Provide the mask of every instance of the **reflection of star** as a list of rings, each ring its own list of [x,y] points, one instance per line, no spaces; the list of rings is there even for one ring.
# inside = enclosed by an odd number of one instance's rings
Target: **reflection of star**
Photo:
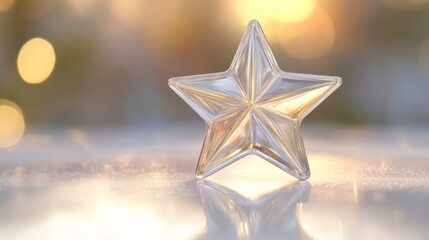
[[[246,155],[255,154],[263,158],[299,179],[306,179],[310,176],[310,172],[301,135],[299,129],[303,118],[309,113],[341,84],[341,79],[337,77],[323,76],[289,73],[281,71],[276,62],[260,26],[256,21],[251,21],[243,38],[229,70],[219,73],[173,78],[169,80],[169,84],[177,94],[185,100],[207,123],[206,135],[196,172],[197,178],[206,177]]]
[[[207,181],[200,181],[199,186],[201,200],[207,220],[206,225],[195,237],[195,239],[302,239],[308,239],[308,237],[299,224],[297,217],[297,204],[307,200],[310,190],[310,184],[307,182],[299,182],[282,188],[260,197],[254,200],[246,198],[234,191],[223,186]]]

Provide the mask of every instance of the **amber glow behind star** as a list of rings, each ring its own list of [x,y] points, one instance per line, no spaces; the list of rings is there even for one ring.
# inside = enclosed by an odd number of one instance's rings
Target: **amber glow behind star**
[[[197,177],[206,177],[239,159],[247,155],[252,154],[259,156],[295,177],[304,181],[310,176],[310,172],[303,142],[300,132],[301,121],[308,114],[341,84],[341,78],[337,77],[290,73],[281,71],[272,53],[258,21],[253,20],[249,24],[240,44],[231,66],[226,72],[173,78],[169,80],[169,84],[175,92],[187,102],[207,123],[207,128],[204,142],[196,171]]]

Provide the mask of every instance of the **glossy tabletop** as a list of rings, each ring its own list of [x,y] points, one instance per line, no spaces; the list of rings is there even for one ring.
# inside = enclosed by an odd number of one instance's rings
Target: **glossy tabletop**
[[[312,176],[306,181],[299,181],[259,157],[249,156],[236,162],[204,180],[197,180],[194,173],[203,137],[204,128],[200,123],[193,126],[172,125],[162,128],[141,129],[137,128],[39,128],[29,129],[19,143],[12,148],[0,150],[0,239],[416,239],[429,239],[429,127],[351,127],[316,125],[303,125],[304,141],[308,156]]]

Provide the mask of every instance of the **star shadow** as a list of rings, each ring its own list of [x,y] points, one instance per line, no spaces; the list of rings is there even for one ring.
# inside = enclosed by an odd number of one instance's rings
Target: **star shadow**
[[[295,182],[277,189],[254,199],[244,197],[235,191],[219,184],[205,180],[198,181],[198,187],[202,204],[206,218],[206,225],[199,232],[194,235],[193,239],[300,239],[312,239],[301,227],[297,215],[299,203],[306,202],[310,193],[311,185],[307,182]]]

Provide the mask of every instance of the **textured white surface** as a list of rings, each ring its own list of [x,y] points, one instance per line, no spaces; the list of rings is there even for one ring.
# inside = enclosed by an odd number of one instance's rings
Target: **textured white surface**
[[[194,174],[203,135],[202,126],[172,126],[157,130],[115,129],[86,130],[82,129],[48,129],[30,130],[18,145],[10,149],[0,151],[0,239],[286,239],[427,239],[429,218],[429,128],[364,127],[354,128],[319,126],[309,126],[303,125],[306,148],[312,175],[307,182],[298,182],[287,174],[256,157],[248,157],[235,163],[202,182],[195,180]]]

